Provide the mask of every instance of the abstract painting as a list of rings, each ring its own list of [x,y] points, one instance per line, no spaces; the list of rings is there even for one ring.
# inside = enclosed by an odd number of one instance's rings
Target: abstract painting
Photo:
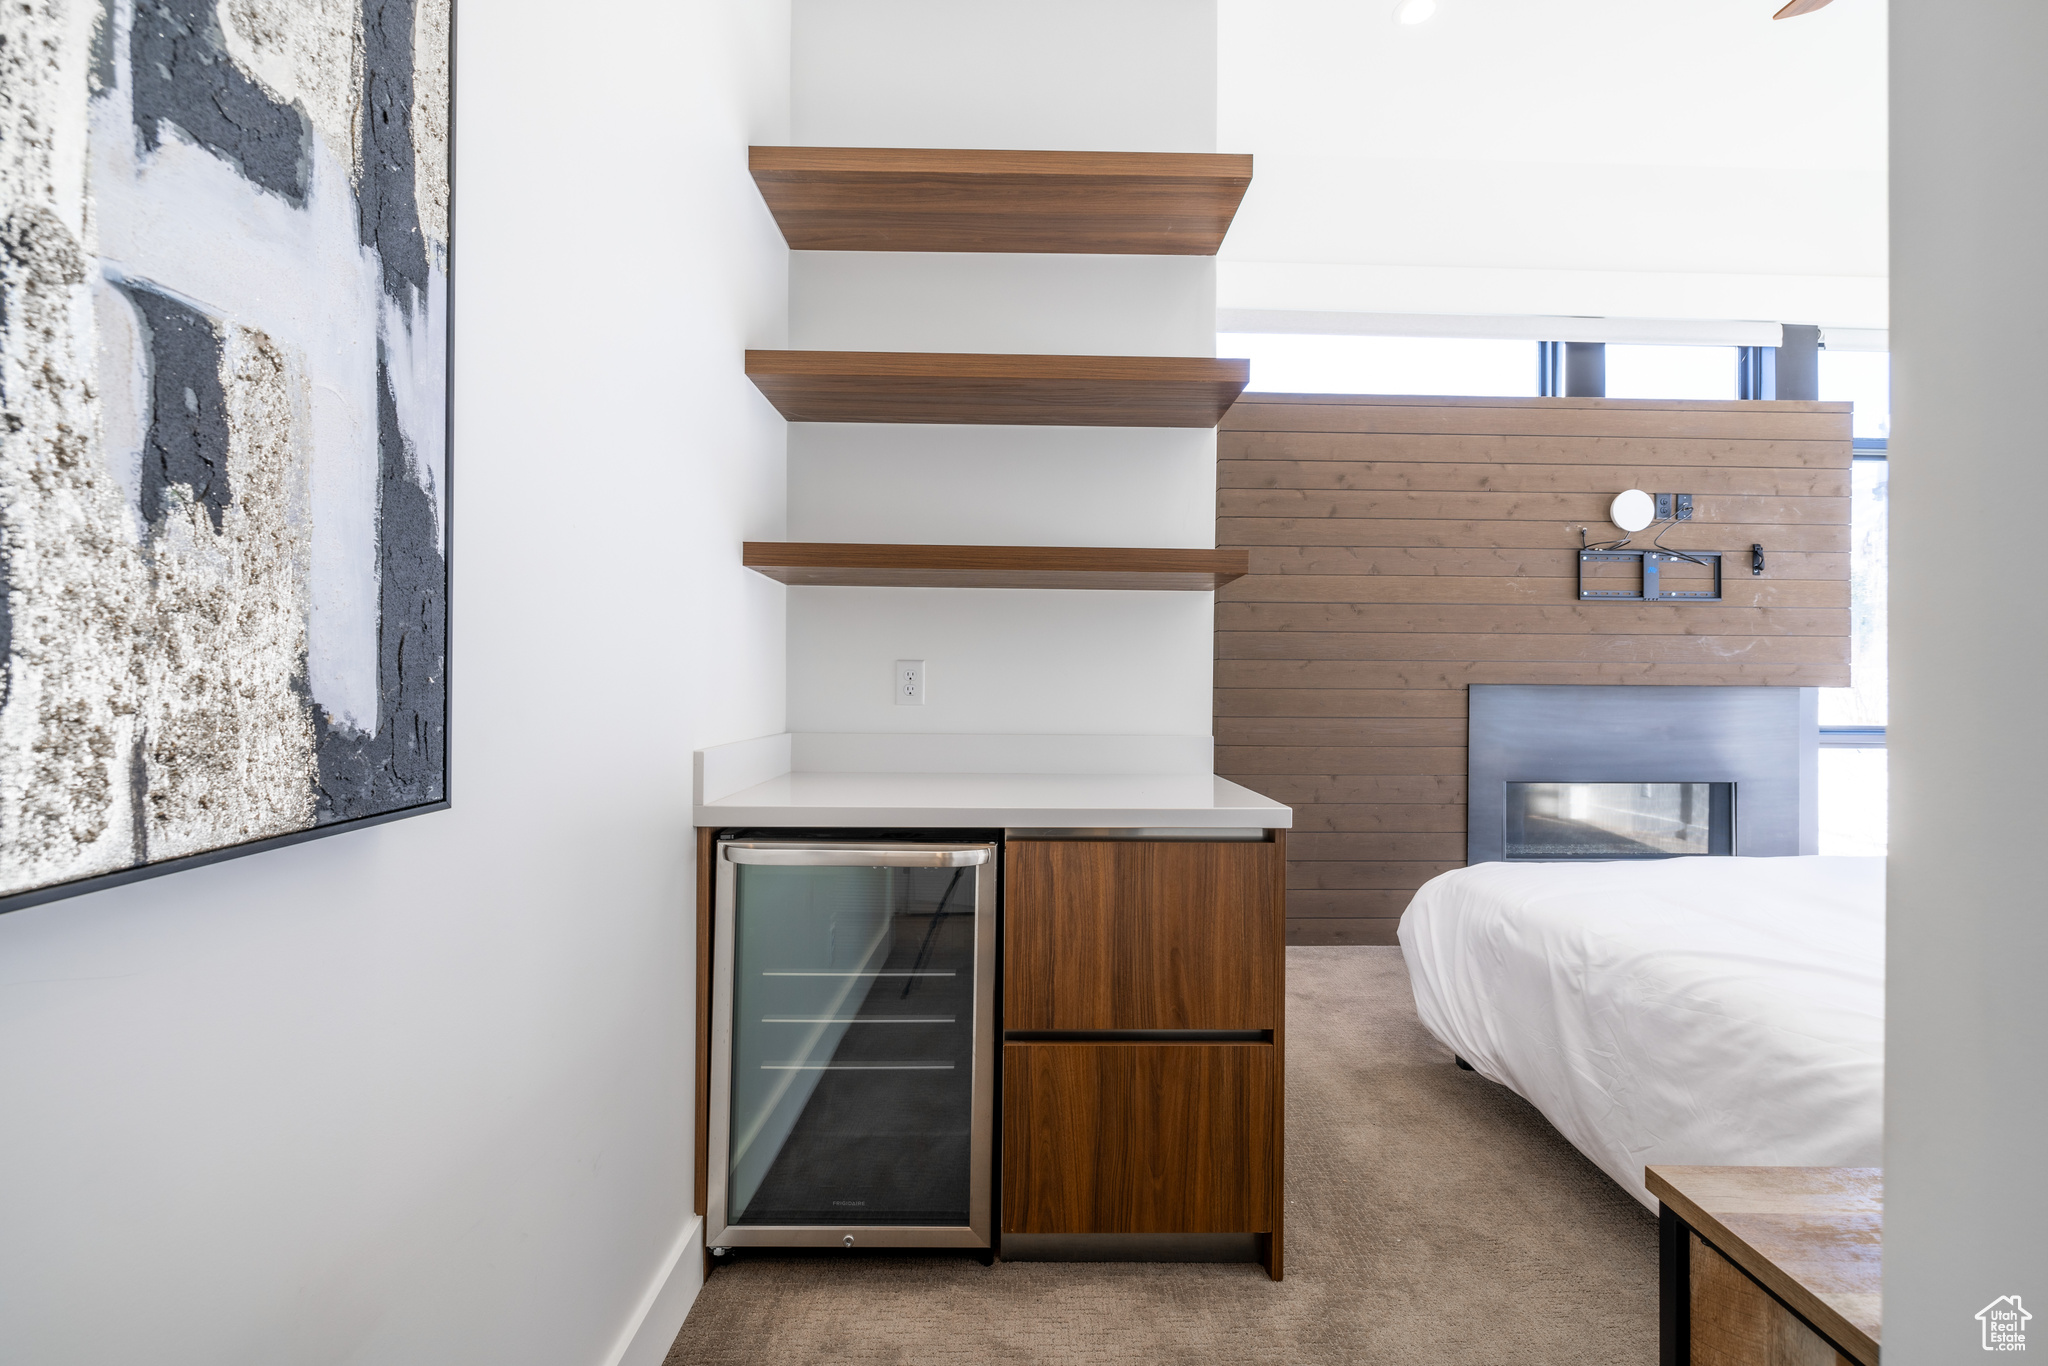
[[[451,0],[16,0],[0,19],[0,823],[0,909],[355,825],[438,808],[447,802]]]

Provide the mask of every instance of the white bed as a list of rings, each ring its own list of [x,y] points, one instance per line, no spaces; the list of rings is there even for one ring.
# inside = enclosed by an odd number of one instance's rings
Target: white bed
[[[1442,874],[1419,890],[1400,921],[1399,935],[1421,1019],[1433,1034],[1480,1074],[1515,1090],[1623,1187],[1654,1209],[1642,1175],[1646,1164],[1876,1166],[1881,1164],[1884,859],[1839,857],[1697,858],[1605,863],[1486,863]]]

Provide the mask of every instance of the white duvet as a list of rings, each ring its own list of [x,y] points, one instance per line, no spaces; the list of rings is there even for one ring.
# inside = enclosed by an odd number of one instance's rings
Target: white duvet
[[[1482,1075],[1515,1090],[1616,1181],[1654,1209],[1642,1172],[1648,1164],[1877,1166],[1881,1164],[1884,859],[1837,857],[1702,857],[1611,863],[1487,863],[1442,874],[1417,891],[1398,929],[1420,1017],[1431,1032]]]

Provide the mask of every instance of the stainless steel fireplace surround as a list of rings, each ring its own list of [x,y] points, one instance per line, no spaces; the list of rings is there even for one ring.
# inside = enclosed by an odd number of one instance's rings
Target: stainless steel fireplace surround
[[[1727,785],[1729,838],[1711,851],[1753,856],[1815,854],[1818,844],[1818,753],[1817,690],[1810,688],[1772,687],[1475,685],[1470,688],[1468,750],[1468,863],[1507,859],[1508,784]]]

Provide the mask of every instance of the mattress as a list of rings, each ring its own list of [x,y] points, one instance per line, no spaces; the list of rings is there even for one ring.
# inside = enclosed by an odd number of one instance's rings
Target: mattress
[[[1479,1073],[1527,1098],[1576,1147],[1646,1205],[1656,1207],[1642,1180],[1646,1164],[1881,1166],[1884,859],[1810,856],[1777,858],[1706,857],[1607,863],[1486,863],[1442,874],[1417,891],[1397,932],[1424,1026]]]

